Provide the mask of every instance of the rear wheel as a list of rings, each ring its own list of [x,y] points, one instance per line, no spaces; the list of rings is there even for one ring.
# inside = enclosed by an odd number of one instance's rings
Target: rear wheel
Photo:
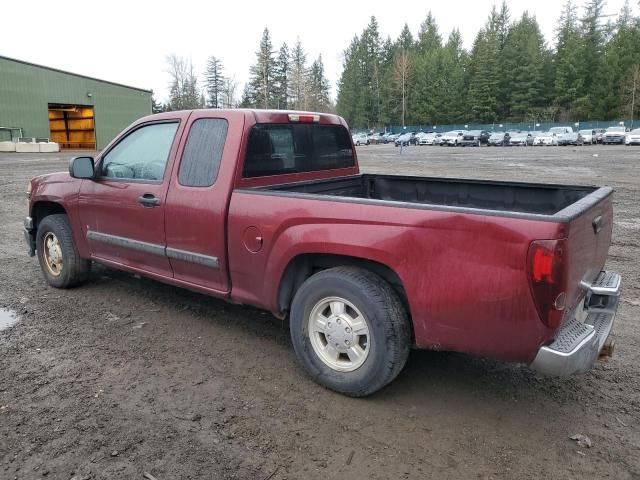
[[[90,271],[91,262],[80,257],[73,239],[71,227],[67,216],[63,214],[56,214],[45,217],[39,224],[36,239],[36,247],[38,259],[44,276],[49,284],[57,288],[68,288],[79,284],[86,280]]]
[[[408,357],[410,344],[410,328],[407,313],[398,296],[388,283],[377,275],[366,270],[352,267],[338,267],[319,272],[306,280],[296,293],[291,307],[290,326],[292,341],[298,359],[309,375],[318,383],[328,388],[350,396],[359,397],[374,393],[392,381],[402,369]]]

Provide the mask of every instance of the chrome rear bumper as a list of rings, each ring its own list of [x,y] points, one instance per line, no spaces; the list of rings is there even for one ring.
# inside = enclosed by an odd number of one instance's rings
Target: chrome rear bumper
[[[587,289],[585,300],[586,317],[583,322],[574,315],[560,327],[553,342],[546,346],[541,347],[530,367],[535,370],[547,375],[566,376],[576,373],[583,373],[589,371],[601,351],[611,332],[614,322],[619,300],[621,280],[620,275],[614,272],[607,272],[603,271],[592,284],[583,284]]]

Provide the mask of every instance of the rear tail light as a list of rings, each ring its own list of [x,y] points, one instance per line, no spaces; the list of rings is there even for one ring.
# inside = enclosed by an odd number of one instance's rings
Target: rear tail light
[[[532,294],[541,321],[550,328],[556,328],[560,325],[564,312],[566,300],[565,286],[567,274],[566,269],[567,265],[566,258],[566,240],[539,240],[531,243],[528,254],[528,271]]]
[[[289,114],[288,117],[290,122],[309,123],[318,123],[320,119],[320,115],[302,114]]]

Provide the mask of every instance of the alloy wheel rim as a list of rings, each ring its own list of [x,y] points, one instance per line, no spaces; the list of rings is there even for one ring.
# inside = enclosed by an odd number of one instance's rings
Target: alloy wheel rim
[[[43,242],[43,256],[45,261],[45,265],[49,273],[54,276],[58,276],[62,273],[63,263],[63,258],[62,249],[57,237],[53,232],[47,232],[44,237]]]
[[[336,371],[343,372],[351,372],[361,367],[367,359],[371,347],[368,323],[364,315],[349,301],[340,297],[326,297],[319,301],[312,309],[309,317],[308,330],[312,347],[315,353],[325,365]]]

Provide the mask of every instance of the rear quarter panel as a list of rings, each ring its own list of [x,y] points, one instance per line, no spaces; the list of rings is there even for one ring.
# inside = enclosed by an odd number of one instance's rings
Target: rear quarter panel
[[[394,206],[304,197],[289,197],[248,190],[235,190],[232,195],[229,213],[229,265],[234,299],[278,312],[277,295],[279,282],[288,263],[298,255],[306,253],[324,253],[353,256],[379,262],[391,268],[400,278],[407,293],[416,346],[425,348],[462,351],[510,361],[531,361],[540,345],[552,337],[553,331],[545,327],[539,319],[530,294],[526,262],[529,245],[532,239],[561,237],[566,233],[561,225],[554,222]],[[254,254],[245,247],[243,236],[248,227],[256,227],[263,239],[262,249]]]

